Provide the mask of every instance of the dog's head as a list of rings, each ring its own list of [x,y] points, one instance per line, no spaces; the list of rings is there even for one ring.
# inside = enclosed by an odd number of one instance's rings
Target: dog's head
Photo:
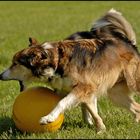
[[[36,40],[31,38],[29,38],[30,43],[29,46],[31,47],[22,50],[16,53],[13,58],[12,63],[12,65],[0,75],[0,79],[3,80],[17,80],[24,81],[29,80],[34,78],[38,78],[45,77],[45,79],[49,79],[48,78],[53,76],[57,66],[57,54],[55,53],[55,49],[52,45],[48,43],[38,44]]]

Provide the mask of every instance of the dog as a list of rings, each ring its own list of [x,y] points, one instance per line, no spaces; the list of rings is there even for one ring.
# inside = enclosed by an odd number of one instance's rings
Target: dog
[[[17,80],[22,81],[25,86],[27,81],[37,81],[37,80],[50,83],[53,88],[61,92],[62,90],[66,95],[50,113],[40,119],[40,124],[45,124],[53,121],[57,118],[59,114],[70,108],[79,104],[83,104],[86,108],[94,120],[97,127],[97,131],[100,132],[106,128],[101,117],[99,116],[97,108],[97,97],[99,97],[103,94],[107,94],[114,102],[125,107],[131,111],[136,117],[136,121],[139,121],[140,117],[140,105],[134,101],[131,91],[138,92],[139,94],[139,61],[140,63],[139,52],[135,46],[136,42],[135,35],[130,24],[122,17],[120,13],[110,10],[105,16],[95,22],[94,26],[90,32],[93,37],[89,39],[83,39],[81,34],[81,38],[69,40],[68,38],[63,41],[53,42],[45,42],[40,44],[35,40],[30,38],[30,47],[22,50],[16,53],[13,58],[13,62],[11,66],[0,75],[0,80]],[[115,23],[120,23],[119,26]]]

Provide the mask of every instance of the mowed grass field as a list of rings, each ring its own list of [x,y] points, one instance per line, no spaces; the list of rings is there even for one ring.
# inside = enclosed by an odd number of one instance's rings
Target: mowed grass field
[[[78,31],[89,30],[93,21],[97,20],[101,16],[112,7],[122,12],[127,19],[132,25],[136,33],[137,37],[138,47],[140,46],[140,2],[129,1],[121,1],[123,2],[115,1],[116,2],[110,1],[107,2],[103,1],[93,1],[89,2],[83,1],[76,2],[72,1],[68,2],[69,1],[46,1],[38,2],[40,1],[26,2],[22,1],[10,2],[6,2],[2,1],[4,2],[0,2],[0,72],[7,68],[11,63],[12,58],[15,53],[20,50],[28,46],[28,40],[29,36],[37,38],[39,42],[50,41],[57,41],[63,39],[72,33]],[[105,97],[101,97],[101,98],[98,102],[99,113],[102,117],[106,126],[107,130],[104,134],[96,134],[95,126],[89,126],[83,122],[80,107],[74,108],[70,110],[65,112],[65,119],[61,128],[61,129],[56,132],[52,133],[43,133],[39,134],[33,133],[22,133],[16,128],[12,119],[12,107],[15,99],[19,93],[19,87],[18,82],[14,81],[0,81],[0,139],[69,139],[112,139],[136,139],[140,138],[140,123],[136,123],[133,116],[129,112],[122,108],[117,107]],[[136,95],[135,98],[140,103],[140,98]]]

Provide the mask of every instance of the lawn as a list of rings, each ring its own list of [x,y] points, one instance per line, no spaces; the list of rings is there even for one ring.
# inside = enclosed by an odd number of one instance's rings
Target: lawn
[[[83,1],[69,1],[71,2],[65,1],[31,1],[19,1],[21,2],[15,1],[1,1],[0,4],[0,72],[7,68],[11,63],[11,59],[16,52],[28,46],[28,40],[29,36],[37,38],[39,42],[50,41],[55,41],[63,39],[72,33],[77,31],[88,30],[90,29],[92,22],[96,20],[112,7],[122,12],[124,15],[132,25],[136,33],[138,46],[140,46],[140,38],[139,40],[140,32],[140,2],[128,1],[88,1],[89,2]],[[124,109],[115,106],[105,97],[101,98],[98,103],[99,112],[102,117],[107,128],[106,132],[102,134],[96,134],[95,126],[89,126],[82,121],[82,119],[80,107],[74,108],[70,110],[65,112],[65,119],[61,128],[61,129],[56,132],[52,133],[44,133],[40,134],[32,133],[22,133],[16,128],[12,119],[12,107],[15,99],[19,93],[19,87],[18,82],[12,81],[8,81],[4,82],[0,81],[0,139],[40,139],[66,139],[70,138],[75,139],[118,139],[136,139],[140,138],[140,124],[136,123],[133,117],[129,112]],[[139,103],[140,98],[137,96],[135,98]]]

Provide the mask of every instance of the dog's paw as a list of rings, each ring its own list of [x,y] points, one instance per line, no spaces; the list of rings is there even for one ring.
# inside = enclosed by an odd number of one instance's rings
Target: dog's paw
[[[106,131],[106,127],[103,123],[100,127],[97,127],[97,134],[101,134],[105,132]]]
[[[135,117],[135,120],[138,124],[140,121],[140,113],[137,113]]]
[[[93,121],[92,116],[90,116],[87,118],[87,122],[89,125],[93,125]]]
[[[52,122],[56,120],[55,119],[54,116],[50,115],[49,115],[42,117],[39,122],[41,125],[44,125]]]

